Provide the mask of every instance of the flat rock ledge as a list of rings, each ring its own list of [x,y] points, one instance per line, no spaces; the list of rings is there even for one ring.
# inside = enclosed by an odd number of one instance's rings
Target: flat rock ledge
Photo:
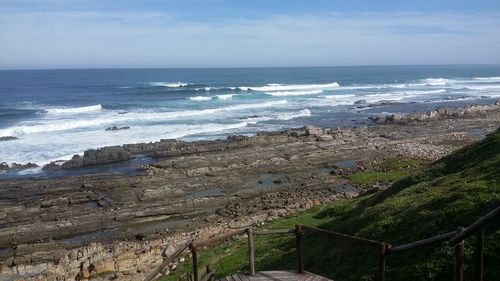
[[[416,122],[428,121],[442,119],[458,118],[469,117],[476,117],[488,112],[492,111],[496,111],[500,110],[500,101],[496,101],[495,104],[489,105],[471,105],[458,108],[440,108],[427,112],[417,112],[405,115],[400,114],[396,114],[381,116],[373,116],[368,118],[378,124],[386,124],[395,123],[402,124]]]

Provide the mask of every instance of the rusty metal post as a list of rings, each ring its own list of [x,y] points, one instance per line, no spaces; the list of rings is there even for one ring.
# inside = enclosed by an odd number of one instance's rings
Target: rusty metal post
[[[383,241],[380,245],[379,250],[379,261],[378,272],[378,276],[377,280],[380,281],[385,281],[386,261],[386,256],[387,244],[384,242]]]
[[[301,225],[296,225],[295,229],[296,241],[297,260],[298,264],[298,273],[302,274],[303,272],[304,274],[304,262],[302,242],[303,238],[303,230]]]
[[[464,279],[464,243],[464,239],[457,244],[455,246],[455,269],[454,280],[457,281],[463,281]],[[459,227],[457,230],[457,235],[461,233],[464,229],[463,227]]]
[[[193,276],[193,281],[199,281],[198,266],[198,258],[197,251],[196,247],[192,244],[191,243],[190,248],[192,255]]]
[[[248,247],[249,263],[249,267],[250,275],[255,275],[255,266],[254,247],[253,232],[252,227],[251,227],[247,229],[248,243]]]
[[[475,280],[478,281],[482,281],[483,279],[484,266],[483,264],[484,244],[484,227],[478,231],[478,232],[476,236],[475,263],[476,261],[475,274]]]

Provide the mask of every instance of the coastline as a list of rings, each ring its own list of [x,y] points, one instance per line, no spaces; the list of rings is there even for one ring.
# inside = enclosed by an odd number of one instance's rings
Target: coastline
[[[151,153],[157,163],[142,166],[143,175],[84,175],[51,179],[20,179],[0,180],[0,217],[3,221],[0,245],[6,245],[0,253],[0,277],[18,275],[35,280],[59,276],[72,277],[79,275],[86,278],[111,269],[119,273],[120,280],[134,280],[161,261],[163,250],[179,243],[188,237],[208,237],[228,230],[258,223],[324,203],[356,195],[356,191],[337,189],[350,183],[333,171],[339,168],[338,163],[347,160],[362,160],[352,165],[364,167],[375,161],[394,157],[433,161],[465,145],[478,140],[500,125],[500,106],[493,105],[487,110],[463,110],[420,114],[380,119],[372,125],[355,128],[326,128],[308,127],[270,133],[261,133],[254,137],[234,137],[220,141],[182,142],[167,140],[153,145],[145,144],[120,146],[129,153]],[[73,237],[113,230],[121,230],[102,239],[90,237],[88,246],[64,242]],[[112,158],[117,147],[104,149]],[[84,156],[69,163],[85,163]],[[149,227],[131,227],[145,224]],[[168,222],[181,221],[178,225]]]

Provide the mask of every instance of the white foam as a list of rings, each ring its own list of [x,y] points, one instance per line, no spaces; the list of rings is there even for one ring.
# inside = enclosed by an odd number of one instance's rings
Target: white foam
[[[193,97],[189,97],[189,100],[196,101],[207,101],[212,99],[212,97],[202,96],[197,96]]]
[[[218,99],[224,99],[222,100],[226,99],[230,99],[236,94],[223,94],[219,95],[216,95]]]
[[[450,79],[438,78],[428,78],[420,80],[427,85],[434,86],[443,86],[447,85],[447,83],[451,81]]]
[[[0,130],[0,136],[16,136],[20,135],[37,133],[46,132],[51,132],[62,131],[80,128],[87,127],[96,126],[100,125],[113,123],[113,120],[109,119],[101,118],[92,118],[88,119],[73,120],[63,119],[51,121],[45,121],[45,123],[41,123],[29,125],[22,125],[14,126]]]
[[[500,77],[475,77],[472,79],[480,81],[493,82],[500,82]]]
[[[189,85],[189,83],[179,82],[151,82],[149,83],[151,86],[162,87],[168,87],[173,88],[184,87]]]
[[[319,94],[323,92],[323,90],[313,90],[311,91],[282,91],[266,92],[266,94],[273,96],[295,96],[308,95],[312,95]]]
[[[91,127],[97,127],[101,129],[105,125],[130,125],[153,121],[163,121],[176,120],[184,118],[192,118],[201,116],[204,118],[211,115],[215,115],[227,112],[257,109],[287,105],[287,100],[272,101],[256,103],[240,104],[229,106],[196,110],[189,110],[162,112],[129,112],[128,114],[108,113],[104,115],[95,116],[91,118],[79,119],[66,119],[48,120],[44,119],[33,122],[25,123],[0,130],[0,136],[15,136],[29,134],[70,130]]]
[[[482,84],[484,85],[466,85],[461,87],[459,86],[455,88],[460,89],[466,88],[465,89],[484,91],[487,90],[491,90],[495,91],[500,90],[500,85],[496,84],[486,85]]]
[[[102,106],[99,104],[95,105],[87,106],[80,107],[76,107],[58,108],[50,108],[44,110],[49,114],[78,114],[83,113],[96,112],[102,110]]]
[[[287,91],[311,90],[324,90],[334,88],[341,86],[336,82],[332,83],[324,84],[299,84],[293,85],[273,84],[269,84],[265,86],[257,87],[239,87],[240,90],[245,91],[251,90],[256,91],[266,92]]]
[[[311,116],[311,111],[308,109],[304,109],[298,112],[287,112],[278,114],[276,117],[279,120],[290,120],[301,117],[307,117]]]
[[[9,163],[26,163],[31,162],[40,165],[44,165],[56,160],[65,160],[69,159],[76,154],[80,154],[85,150],[92,148],[115,145],[120,145],[124,143],[137,143],[157,141],[163,138],[181,138],[188,137],[192,135],[204,134],[209,135],[244,128],[249,123],[241,121],[227,124],[214,123],[192,124],[176,124],[172,125],[166,124],[150,125],[133,127],[129,130],[120,131],[118,135],[114,133],[103,133],[102,129],[79,131],[66,131],[58,133],[57,138],[53,138],[50,132],[26,136],[19,139],[20,144],[16,144],[8,142],[2,143],[2,161]],[[10,152],[8,153],[3,153],[3,149]],[[26,171],[27,174],[32,171]]]

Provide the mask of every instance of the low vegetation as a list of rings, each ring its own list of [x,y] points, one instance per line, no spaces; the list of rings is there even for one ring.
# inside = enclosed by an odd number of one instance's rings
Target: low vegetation
[[[479,217],[500,204],[500,129],[482,141],[464,148],[424,168],[418,163],[410,164],[418,169],[406,169],[408,163],[401,164],[387,163],[385,170],[359,172],[348,176],[354,183],[367,185],[376,182],[395,182],[389,189],[376,193],[315,208],[284,218],[274,220],[260,227],[267,229],[293,228],[295,224],[314,226],[386,242],[396,245],[433,236],[443,231],[453,231],[458,226],[467,226]],[[305,236],[304,242],[306,270],[337,280],[373,280],[377,269],[377,249],[338,241],[315,234]],[[443,244],[433,247],[426,247],[389,256],[387,263],[387,280],[453,280],[453,256],[452,249]],[[256,270],[296,269],[295,242],[293,236],[272,236],[255,238]],[[245,239],[241,238],[201,251],[201,264],[213,263],[219,277],[231,275],[238,271],[247,271],[247,247]],[[485,255],[485,280],[500,280],[500,232],[497,224],[486,229]],[[472,279],[474,237],[466,240],[466,279]],[[162,280],[174,280],[192,269],[187,261]]]

